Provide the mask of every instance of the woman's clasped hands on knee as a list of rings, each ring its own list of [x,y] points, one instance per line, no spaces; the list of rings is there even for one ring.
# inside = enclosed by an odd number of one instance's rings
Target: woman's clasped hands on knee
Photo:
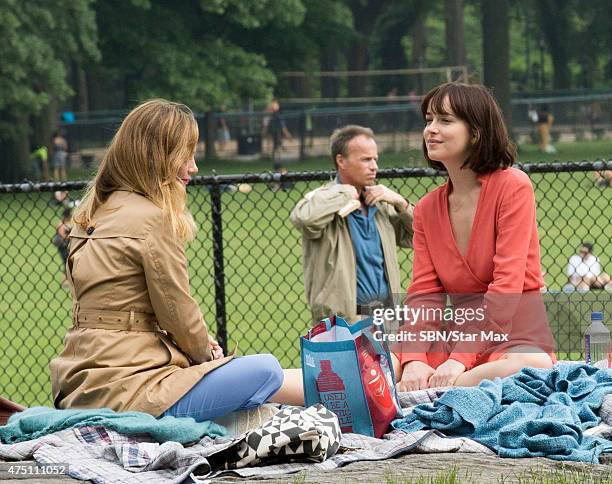
[[[417,360],[411,361],[404,366],[401,379],[398,384],[399,391],[411,391],[428,388],[451,386],[455,385],[458,377],[466,371],[466,367],[461,363],[453,359],[449,359],[435,369],[430,366],[426,363]]]
[[[223,349],[222,348],[216,340],[209,336],[209,345],[212,355],[213,359],[219,359],[224,357]]]

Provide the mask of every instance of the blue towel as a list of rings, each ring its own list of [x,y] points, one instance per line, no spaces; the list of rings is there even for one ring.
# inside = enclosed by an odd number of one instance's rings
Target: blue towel
[[[8,421],[6,426],[0,426],[0,442],[10,444],[34,439],[51,433],[70,428],[86,426],[103,426],[121,433],[130,435],[139,434],[149,434],[156,442],[175,441],[183,444],[198,441],[205,436],[223,436],[227,434],[225,428],[211,421],[197,422],[191,417],[176,418],[168,415],[158,420],[150,414],[139,412],[118,412],[108,409],[59,410],[47,407],[32,407],[11,416]]]
[[[604,395],[612,393],[612,370],[599,369],[585,364],[563,363],[548,369],[526,368],[514,375],[503,379],[485,380],[477,387],[451,389],[433,403],[417,405],[407,417],[391,422],[394,428],[407,432],[411,432],[427,428],[440,430],[447,435],[469,437],[493,449],[502,457],[534,457],[543,456],[558,460],[569,460],[598,463],[600,454],[612,451],[612,442],[599,437],[586,436],[582,433],[600,422],[597,412],[602,403]]]

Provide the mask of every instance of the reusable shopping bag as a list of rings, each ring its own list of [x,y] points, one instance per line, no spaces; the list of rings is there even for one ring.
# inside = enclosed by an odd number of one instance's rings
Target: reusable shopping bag
[[[394,376],[388,348],[382,336],[384,332],[383,326],[375,326],[371,317],[354,324],[349,324],[339,315],[322,321],[301,338],[301,355],[306,407],[320,403],[337,415],[342,432],[352,432],[379,438],[386,432],[392,420],[402,415],[396,390]]]

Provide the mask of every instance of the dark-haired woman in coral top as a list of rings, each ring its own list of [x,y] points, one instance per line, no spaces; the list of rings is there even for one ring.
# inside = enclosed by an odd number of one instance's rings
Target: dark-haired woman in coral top
[[[400,390],[405,391],[450,385],[463,386],[476,385],[484,379],[508,376],[525,367],[549,368],[555,362],[552,340],[540,291],[544,284],[541,272],[534,192],[528,176],[512,166],[515,160],[515,147],[509,139],[500,110],[491,94],[484,86],[447,83],[435,88],[427,94],[422,103],[422,113],[425,120],[423,149],[430,166],[448,172],[448,181],[424,197],[416,206],[414,212],[414,246],[413,275],[406,302],[407,306],[446,309],[448,296],[455,310],[462,307],[461,315],[472,314],[472,320],[432,321],[430,317],[413,321],[409,328],[417,337],[416,342],[404,344],[396,353],[399,359]],[[437,330],[435,341],[419,341],[420,330]],[[468,306],[473,313],[465,313]]]

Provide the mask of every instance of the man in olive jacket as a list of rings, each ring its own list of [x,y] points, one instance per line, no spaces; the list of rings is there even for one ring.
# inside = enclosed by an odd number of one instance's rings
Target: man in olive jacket
[[[407,200],[384,185],[376,184],[378,153],[372,130],[361,126],[349,125],[334,131],[331,137],[331,154],[336,166],[337,178],[304,196],[291,213],[291,221],[302,233],[305,290],[312,314],[313,323],[335,314],[340,314],[351,322],[357,321],[378,305],[390,303],[393,296],[402,293],[395,246],[412,247],[412,206]]]

